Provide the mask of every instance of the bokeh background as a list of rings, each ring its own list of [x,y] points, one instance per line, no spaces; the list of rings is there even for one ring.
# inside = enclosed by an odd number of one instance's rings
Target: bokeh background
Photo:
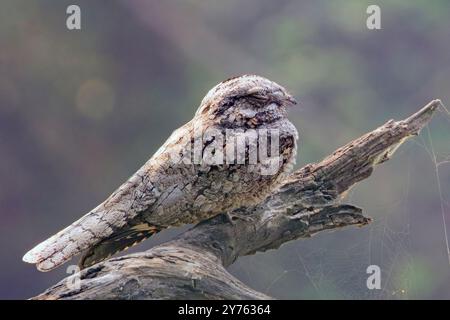
[[[39,293],[65,276],[65,266],[49,273],[40,273],[32,266],[21,262],[22,255],[33,246],[67,225],[102,201],[153,154],[175,128],[190,120],[204,94],[216,83],[233,75],[253,73],[268,77],[289,89],[301,103],[289,116],[302,134],[297,166],[320,159],[336,148],[393,118],[400,119],[412,113],[433,98],[441,98],[445,104],[450,102],[450,2],[446,0],[420,1],[363,1],[359,0],[311,1],[278,0],[210,1],[193,0],[147,1],[140,0],[102,1],[1,0],[0,8],[0,299],[24,299]],[[287,244],[277,250],[241,258],[229,270],[251,287],[278,298],[293,299],[446,299],[450,298],[450,270],[444,230],[444,218],[450,222],[450,166],[444,162],[450,159],[450,116],[440,112],[421,136],[404,144],[394,158],[377,169],[372,177],[353,188],[346,201],[362,207],[376,221],[368,227],[346,229]],[[66,8],[70,3],[81,6],[82,31],[69,31],[66,27]],[[381,30],[367,30],[366,9],[370,3],[381,6]],[[366,268],[372,264],[380,265],[382,290],[368,290]],[[136,249],[143,250],[174,236],[180,229],[161,233]]]

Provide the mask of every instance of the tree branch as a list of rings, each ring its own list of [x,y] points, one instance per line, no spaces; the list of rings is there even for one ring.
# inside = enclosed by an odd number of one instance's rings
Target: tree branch
[[[375,166],[388,160],[405,139],[418,134],[430,120],[438,107],[442,105],[440,100],[434,100],[419,111],[405,120],[395,122],[391,120],[385,124],[340,148],[320,162],[306,165],[289,176],[278,190],[257,206],[237,209],[233,213],[234,218],[232,222],[223,214],[200,223],[172,240],[157,246],[145,252],[110,259],[86,269],[63,280],[32,299],[266,299],[271,298],[251,289],[228,273],[225,268],[234,262],[238,257],[277,248],[285,242],[300,238],[307,238],[319,232],[353,225],[364,226],[372,221],[362,214],[362,209],[346,204],[340,204],[340,200],[348,189],[358,182],[370,176]],[[80,279],[81,286],[77,288],[74,284],[76,279]]]

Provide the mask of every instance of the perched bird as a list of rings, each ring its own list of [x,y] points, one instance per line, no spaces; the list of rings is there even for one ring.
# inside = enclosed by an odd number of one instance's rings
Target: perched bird
[[[101,204],[72,224],[30,250],[22,259],[26,262],[36,264],[39,271],[48,271],[62,264],[74,256],[83,252],[79,267],[85,268],[133,245],[168,227],[198,222],[221,213],[228,213],[239,207],[257,204],[272,192],[292,168],[295,160],[298,133],[295,127],[287,118],[287,107],[296,103],[293,97],[281,86],[265,78],[254,75],[244,75],[223,81],[210,90],[204,98],[193,119],[175,131],[164,144],[144,165]],[[233,138],[243,133],[249,138],[248,131],[273,138],[266,143],[258,139],[240,146]],[[260,159],[254,162],[258,148],[263,149],[271,159],[275,159],[275,167],[269,170],[267,162]]]

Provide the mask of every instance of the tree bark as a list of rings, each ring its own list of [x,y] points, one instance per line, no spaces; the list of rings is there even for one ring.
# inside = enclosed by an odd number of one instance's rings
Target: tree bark
[[[226,268],[240,257],[276,248],[286,242],[300,238],[307,238],[319,232],[354,225],[363,226],[371,222],[371,218],[364,216],[361,209],[352,205],[341,203],[343,195],[351,186],[370,176],[375,166],[389,160],[399,145],[409,137],[416,135],[430,120],[438,107],[442,106],[440,100],[433,100],[419,111],[408,118],[397,122],[393,120],[338,149],[320,162],[309,164],[291,174],[277,191],[256,206],[237,209],[231,215],[232,219],[225,215],[220,215],[202,222],[170,241],[154,247],[147,251],[107,260],[68,277],[32,299],[271,299],[271,297],[251,289],[227,272]],[[76,287],[77,279],[80,285]]]

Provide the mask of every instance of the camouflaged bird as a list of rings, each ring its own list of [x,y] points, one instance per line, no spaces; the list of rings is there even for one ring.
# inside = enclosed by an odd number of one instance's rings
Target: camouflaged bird
[[[101,204],[72,224],[30,250],[22,259],[26,262],[36,264],[39,271],[48,271],[62,264],[74,256],[84,252],[79,267],[85,268],[133,245],[168,227],[198,222],[221,213],[225,213],[242,206],[255,205],[269,195],[292,168],[295,160],[296,150],[297,130],[287,118],[287,107],[296,103],[292,96],[281,86],[265,78],[254,75],[244,75],[223,81],[210,90],[204,98],[193,119],[175,131],[158,151],[144,165]],[[236,148],[231,139],[219,139],[212,135],[205,139],[204,132],[212,129],[230,137],[237,133],[253,130],[276,132],[278,141],[268,143],[264,148],[268,148],[267,152],[272,154],[274,145],[278,154],[276,170],[270,174],[262,172],[268,166],[265,162],[250,163],[248,159],[256,153],[249,142],[244,148],[245,163],[234,162],[210,163],[206,151],[213,142],[227,150]],[[191,159],[196,143],[200,143],[201,156],[199,164]],[[209,152],[209,157],[218,156],[216,148]],[[258,140],[253,147],[262,145]]]

